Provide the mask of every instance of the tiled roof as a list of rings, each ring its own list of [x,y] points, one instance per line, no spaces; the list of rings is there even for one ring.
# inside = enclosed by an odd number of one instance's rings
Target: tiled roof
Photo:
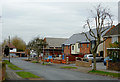
[[[13,48],[17,48],[12,44],[9,45],[8,43],[8,47]]]
[[[49,47],[61,47],[61,45],[68,39],[66,38],[53,38],[47,37],[45,38],[47,43]]]
[[[114,26],[109,30],[108,30],[104,36],[116,35],[120,35],[120,22],[118,25]]]
[[[84,41],[89,42],[84,34],[80,33],[75,33],[77,34],[73,34],[69,39],[64,42],[64,45],[76,44],[74,43],[78,42],[86,42]],[[88,32],[86,32],[86,33],[91,40],[94,40],[94,38],[88,34],[90,33]],[[95,34],[96,36],[97,34],[97,33],[96,29],[92,29],[92,30]],[[102,35],[103,36],[109,29],[105,31]],[[104,27],[104,29],[105,29],[105,28]],[[103,29],[102,28],[102,30],[103,30]]]

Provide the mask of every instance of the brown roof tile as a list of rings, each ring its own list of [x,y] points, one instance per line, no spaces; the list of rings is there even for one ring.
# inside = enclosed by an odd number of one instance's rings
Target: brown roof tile
[[[116,35],[120,35],[120,22],[118,25],[114,26],[110,29],[108,30],[104,36]]]
[[[9,45],[8,43],[8,47],[13,48],[17,48],[12,44]]]

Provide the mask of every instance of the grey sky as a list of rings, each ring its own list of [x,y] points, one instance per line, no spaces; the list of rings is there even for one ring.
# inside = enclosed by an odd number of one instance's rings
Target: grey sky
[[[3,40],[7,38],[8,38],[9,34],[12,37],[17,36],[22,38],[26,43],[36,36],[45,37],[60,37],[69,38],[72,34],[80,32],[82,32],[82,27],[85,23],[85,21],[90,15],[89,11],[100,2],[94,2],[94,0],[91,1],[93,2],[89,2],[89,0],[87,0],[84,2],[83,2],[76,0],[68,0],[64,1],[58,0],[57,1],[53,0],[49,1],[47,0],[43,1],[39,0],[3,0],[2,15],[2,38]],[[111,9],[112,14],[115,15],[114,22],[114,24],[117,24],[118,12],[118,5],[117,1],[115,2],[101,2],[102,5]]]

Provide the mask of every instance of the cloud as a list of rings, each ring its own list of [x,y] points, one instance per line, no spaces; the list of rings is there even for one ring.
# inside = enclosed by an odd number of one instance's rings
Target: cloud
[[[89,17],[89,12],[88,12],[91,7],[91,10],[96,3],[94,1],[93,4],[84,2],[46,2],[41,2],[38,0],[32,1],[34,0],[27,1],[29,0],[16,0],[18,1],[14,0],[8,1],[10,0],[5,0],[8,2],[4,2],[3,7],[3,16],[2,14],[3,20],[3,29],[2,31],[3,35],[3,39],[4,39],[9,36],[8,35],[12,36],[12,37],[16,35],[20,37],[27,42],[31,40],[34,37],[39,35],[41,36],[48,37],[46,36],[57,37],[66,37],[66,38],[70,37],[73,33],[82,32],[82,27],[85,22],[86,18]],[[113,7],[111,8],[114,15],[115,14],[116,16],[117,11],[115,11],[115,8],[117,8],[117,2],[113,3],[106,4],[110,6],[110,7],[114,5],[114,9]]]

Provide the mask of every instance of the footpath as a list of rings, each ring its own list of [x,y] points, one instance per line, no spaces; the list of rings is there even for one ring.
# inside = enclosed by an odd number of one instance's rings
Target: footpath
[[[16,72],[20,71],[22,70],[14,70],[10,69],[6,64],[6,80],[28,80],[26,79],[25,79],[16,74]]]

